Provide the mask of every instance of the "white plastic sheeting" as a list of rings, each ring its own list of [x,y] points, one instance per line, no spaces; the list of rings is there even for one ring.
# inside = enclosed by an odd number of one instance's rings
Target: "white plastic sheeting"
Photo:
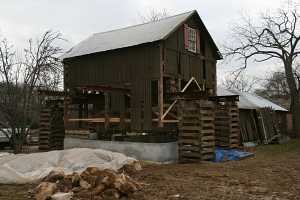
[[[60,171],[64,171],[66,175],[71,173],[76,172],[80,173],[88,167],[96,167],[102,169],[111,169],[116,171],[126,164],[129,164],[135,161],[135,159],[126,156],[122,154],[98,149],[77,148],[67,150],[46,152],[42,153],[24,154],[17,154],[19,155],[5,153],[0,155],[0,183],[5,184],[22,184],[36,181],[45,177],[53,170]]]
[[[217,95],[220,96],[224,96],[239,95],[239,99],[238,106],[240,109],[257,109],[261,108],[270,107],[275,110],[278,111],[289,111],[284,108],[266,99],[255,94],[247,93],[248,92],[243,92],[232,90],[225,89],[221,87],[218,86],[217,91]]]

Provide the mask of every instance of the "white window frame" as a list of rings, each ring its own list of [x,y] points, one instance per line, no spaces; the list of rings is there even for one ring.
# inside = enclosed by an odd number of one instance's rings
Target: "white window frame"
[[[188,31],[187,29],[188,35],[188,51],[190,51],[194,53],[198,52],[197,51],[197,33],[196,29],[195,29],[188,27],[187,26]]]

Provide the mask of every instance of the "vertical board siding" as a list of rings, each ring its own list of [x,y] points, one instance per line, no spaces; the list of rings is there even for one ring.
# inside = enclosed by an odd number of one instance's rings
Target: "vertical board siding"
[[[202,71],[202,60],[205,59],[206,61],[206,67],[207,77],[205,82],[208,83],[207,87],[215,91],[216,79],[216,62],[215,51],[211,43],[209,42],[207,32],[204,31],[197,20],[197,19],[192,17],[185,23],[191,27],[197,29],[201,38],[201,42],[204,42],[205,48],[205,53],[204,57],[202,52],[194,53],[190,52],[185,48],[184,35],[184,25],[172,34],[170,36],[166,41],[167,53],[167,60],[165,68],[168,75],[172,75],[176,78],[182,78],[187,82],[192,76],[196,78],[197,81],[201,83],[204,81]],[[182,66],[181,67],[181,74],[178,73],[178,65]],[[179,60],[176,56],[180,53],[181,57]],[[199,47],[201,44],[196,45]]]
[[[201,36],[201,41],[205,46],[205,55],[200,55],[203,53],[192,53],[185,49],[184,34],[184,24],[180,27],[165,40],[141,45],[78,57],[70,59],[66,61],[69,67],[69,76],[66,84],[71,90],[79,86],[90,85],[107,85],[115,87],[126,87],[131,89],[131,126],[132,130],[151,129],[152,123],[151,80],[159,80],[161,76],[167,76],[174,80],[181,80],[188,81],[191,77],[195,77],[198,82],[203,83],[203,77],[202,62],[204,58],[206,62],[207,82],[208,89],[216,90],[216,52],[209,40],[208,32],[204,31],[198,18],[194,16],[184,22],[189,26],[198,30]],[[121,109],[120,94],[112,95],[112,106],[114,113]],[[164,67],[164,72],[160,73],[161,55],[161,44],[164,43],[165,54]],[[196,46],[199,48],[199,44]]]

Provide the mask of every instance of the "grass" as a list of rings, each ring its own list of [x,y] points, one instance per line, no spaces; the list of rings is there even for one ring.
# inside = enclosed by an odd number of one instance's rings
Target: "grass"
[[[261,146],[256,147],[256,155],[257,157],[272,158],[279,156],[285,156],[290,153],[293,152],[300,153],[300,139],[293,139],[285,143],[281,144],[259,145]]]

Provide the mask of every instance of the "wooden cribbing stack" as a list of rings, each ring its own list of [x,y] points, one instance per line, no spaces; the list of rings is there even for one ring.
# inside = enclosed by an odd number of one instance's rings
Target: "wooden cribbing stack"
[[[213,160],[214,156],[215,143],[214,130],[214,104],[206,100],[183,100],[185,99],[179,101],[179,135],[178,139],[179,149],[179,162],[183,163],[190,162],[200,162],[204,160]]]
[[[64,141],[65,131],[64,127],[63,110],[63,105],[61,101],[57,100],[48,100],[45,105],[41,112],[40,117],[40,121],[39,142],[39,150],[45,151],[54,150],[60,150],[64,148]]]
[[[236,101],[226,101],[222,102],[216,102],[215,119],[215,130],[216,146],[222,147],[225,148],[235,148],[239,147],[240,143],[240,136],[239,115],[239,110]]]

